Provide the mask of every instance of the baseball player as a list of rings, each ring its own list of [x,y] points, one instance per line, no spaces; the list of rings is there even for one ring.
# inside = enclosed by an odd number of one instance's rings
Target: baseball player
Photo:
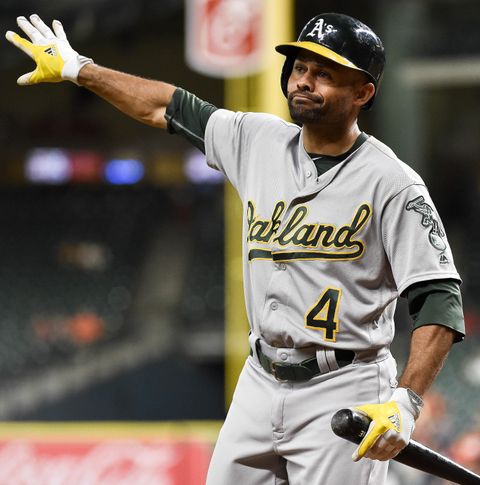
[[[135,119],[183,136],[205,153],[209,165],[223,172],[236,188],[243,203],[243,251],[245,296],[250,328],[251,355],[247,359],[213,455],[207,484],[329,484],[384,484],[388,461],[407,445],[422,407],[422,396],[437,375],[453,343],[465,336],[459,280],[444,228],[423,180],[380,141],[360,130],[357,120],[360,111],[371,108],[378,91],[385,62],[383,43],[369,27],[349,16],[330,13],[316,16],[306,24],[297,41],[280,45],[275,49],[286,58],[280,79],[295,125],[268,114],[233,112],[214,106],[171,84],[136,77],[102,67],[72,49],[60,22],[54,21],[51,29],[36,15],[18,18],[18,26],[28,39],[7,31],[7,39],[35,60],[36,69],[18,78],[19,85],[68,80],[89,89]],[[394,309],[399,296],[407,297],[413,322],[409,360],[397,384],[395,361],[388,349],[394,335]],[[330,418],[339,408],[354,407],[373,419],[368,432],[358,448],[336,437],[330,429]]]

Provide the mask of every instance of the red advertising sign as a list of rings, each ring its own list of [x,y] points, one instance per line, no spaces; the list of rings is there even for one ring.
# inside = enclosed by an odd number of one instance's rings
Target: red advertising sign
[[[186,60],[191,68],[205,74],[216,77],[229,77],[242,76],[259,70],[261,65],[262,31],[262,20],[263,2],[258,0],[186,0]]]
[[[150,441],[133,439],[88,441],[81,439],[48,440],[43,441],[33,440],[0,440],[0,485],[204,485],[212,448],[210,443],[195,441],[178,442],[174,441]]]

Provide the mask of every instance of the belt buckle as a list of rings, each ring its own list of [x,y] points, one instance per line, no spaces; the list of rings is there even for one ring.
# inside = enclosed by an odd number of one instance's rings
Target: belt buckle
[[[277,366],[281,366],[282,364],[281,362],[271,361],[270,364],[270,369],[271,373],[276,380],[281,383],[288,382],[288,379],[283,379],[277,375]]]

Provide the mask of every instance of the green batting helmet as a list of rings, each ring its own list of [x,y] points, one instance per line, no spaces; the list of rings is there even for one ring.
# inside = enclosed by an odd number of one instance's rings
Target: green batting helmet
[[[375,93],[362,109],[369,109],[372,105],[381,80],[385,63],[385,54],[383,45],[379,37],[367,26],[358,20],[347,15],[335,13],[326,13],[315,16],[307,23],[301,32],[297,41],[276,46],[277,51],[286,56],[281,75],[281,86],[284,96],[288,97],[287,85],[297,53],[301,49],[308,50],[344,66],[364,72],[375,86]]]

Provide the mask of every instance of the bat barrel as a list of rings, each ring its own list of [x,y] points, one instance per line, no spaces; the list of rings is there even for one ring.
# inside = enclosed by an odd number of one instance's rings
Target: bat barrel
[[[462,485],[480,485],[480,477],[474,473],[440,454],[411,439],[409,443],[393,460],[419,470],[453,482]],[[359,444],[367,432],[370,422],[369,418],[360,413],[355,412],[350,409],[342,409],[335,413],[332,419],[331,424],[333,432],[340,437],[356,444]]]
[[[444,456],[413,440],[411,440],[407,446],[394,459],[399,462],[422,471],[459,484],[466,485],[480,485],[480,476],[465,468]]]

